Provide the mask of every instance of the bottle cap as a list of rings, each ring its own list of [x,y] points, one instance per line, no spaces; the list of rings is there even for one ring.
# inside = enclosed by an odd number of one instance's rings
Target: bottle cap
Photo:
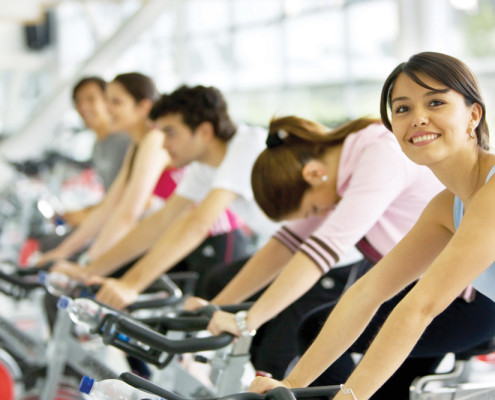
[[[80,384],[79,389],[80,392],[86,394],[90,394],[91,391],[93,387],[95,381],[93,378],[86,376],[84,376],[81,380]]]
[[[45,285],[47,280],[48,273],[46,271],[40,270],[37,275],[37,280],[39,284]]]
[[[67,308],[72,300],[69,297],[65,296],[61,296],[58,301],[57,304],[57,308],[59,309],[63,309],[63,310],[67,309]]]

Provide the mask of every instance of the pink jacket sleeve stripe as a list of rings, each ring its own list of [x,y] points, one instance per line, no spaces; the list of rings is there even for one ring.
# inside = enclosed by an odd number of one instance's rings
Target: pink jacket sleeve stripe
[[[298,250],[310,258],[321,270],[323,274],[329,271],[331,267],[332,263],[331,265],[328,260],[324,257],[322,253],[321,253],[315,249],[310,245],[307,242],[304,248],[301,248]]]
[[[303,242],[301,238],[296,235],[286,227],[284,225],[279,231],[275,233],[273,237],[278,240],[287,247],[293,252],[298,251],[299,247]]]

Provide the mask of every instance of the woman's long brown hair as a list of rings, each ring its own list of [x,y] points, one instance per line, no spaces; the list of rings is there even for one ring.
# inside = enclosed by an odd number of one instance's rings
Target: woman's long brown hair
[[[316,122],[293,116],[272,119],[269,126],[269,136],[277,134],[278,138],[270,138],[266,141],[271,144],[258,157],[252,169],[251,181],[255,200],[266,215],[273,220],[281,220],[299,209],[303,195],[310,186],[303,178],[302,169],[309,160],[321,158],[327,149],[343,143],[348,135],[362,130],[372,124],[381,122],[377,119],[361,118],[350,121],[332,130]]]

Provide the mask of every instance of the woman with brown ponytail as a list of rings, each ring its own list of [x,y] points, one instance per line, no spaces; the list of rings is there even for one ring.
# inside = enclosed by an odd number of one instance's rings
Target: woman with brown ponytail
[[[365,118],[358,119],[331,130],[318,123],[292,116],[274,119],[270,123],[266,149],[260,154],[252,169],[252,186],[256,201],[267,216],[274,220],[294,220],[282,227],[259,252],[254,255],[233,280],[210,302],[217,305],[242,302],[277,278],[246,314],[235,315],[223,312],[216,312],[208,328],[215,334],[225,330],[237,335],[249,334],[273,318],[254,339],[252,355],[255,368],[268,372],[281,379],[289,361],[296,355],[295,336],[297,324],[306,313],[315,307],[335,300],[341,293],[345,284],[345,268],[331,269],[355,246],[364,254],[365,260],[360,264],[361,273],[365,272],[393,247],[411,228],[430,199],[443,188],[427,168],[414,164],[403,153],[393,134],[377,120]],[[194,297],[185,306],[191,309],[205,303]],[[342,283],[328,290],[329,278]]]

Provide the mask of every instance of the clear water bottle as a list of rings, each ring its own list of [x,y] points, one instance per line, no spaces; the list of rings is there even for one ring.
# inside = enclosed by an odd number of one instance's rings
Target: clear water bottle
[[[61,296],[56,304],[58,308],[67,312],[73,323],[82,328],[88,332],[93,332],[99,324],[104,316],[110,314],[115,314],[116,312],[109,308],[100,305],[94,301],[88,298],[82,298],[72,299],[65,296]],[[119,340],[129,343],[133,343],[145,349],[150,349],[139,342],[131,340],[128,336],[121,333],[118,333]]]
[[[54,272],[49,273],[41,270],[38,274],[38,282],[44,285],[50,294],[58,297],[69,294],[80,284],[79,282],[62,273]]]
[[[79,392],[90,395],[92,399],[99,400],[163,400],[162,398],[147,392],[137,389],[118,379],[108,379],[97,382],[93,379],[85,375],[80,382]]]
[[[114,311],[106,307],[100,305],[94,301],[88,298],[82,298],[72,299],[65,296],[61,296],[57,304],[58,308],[67,311],[72,321],[79,326],[83,327],[89,331],[97,327],[103,316],[110,313],[114,313]]]

